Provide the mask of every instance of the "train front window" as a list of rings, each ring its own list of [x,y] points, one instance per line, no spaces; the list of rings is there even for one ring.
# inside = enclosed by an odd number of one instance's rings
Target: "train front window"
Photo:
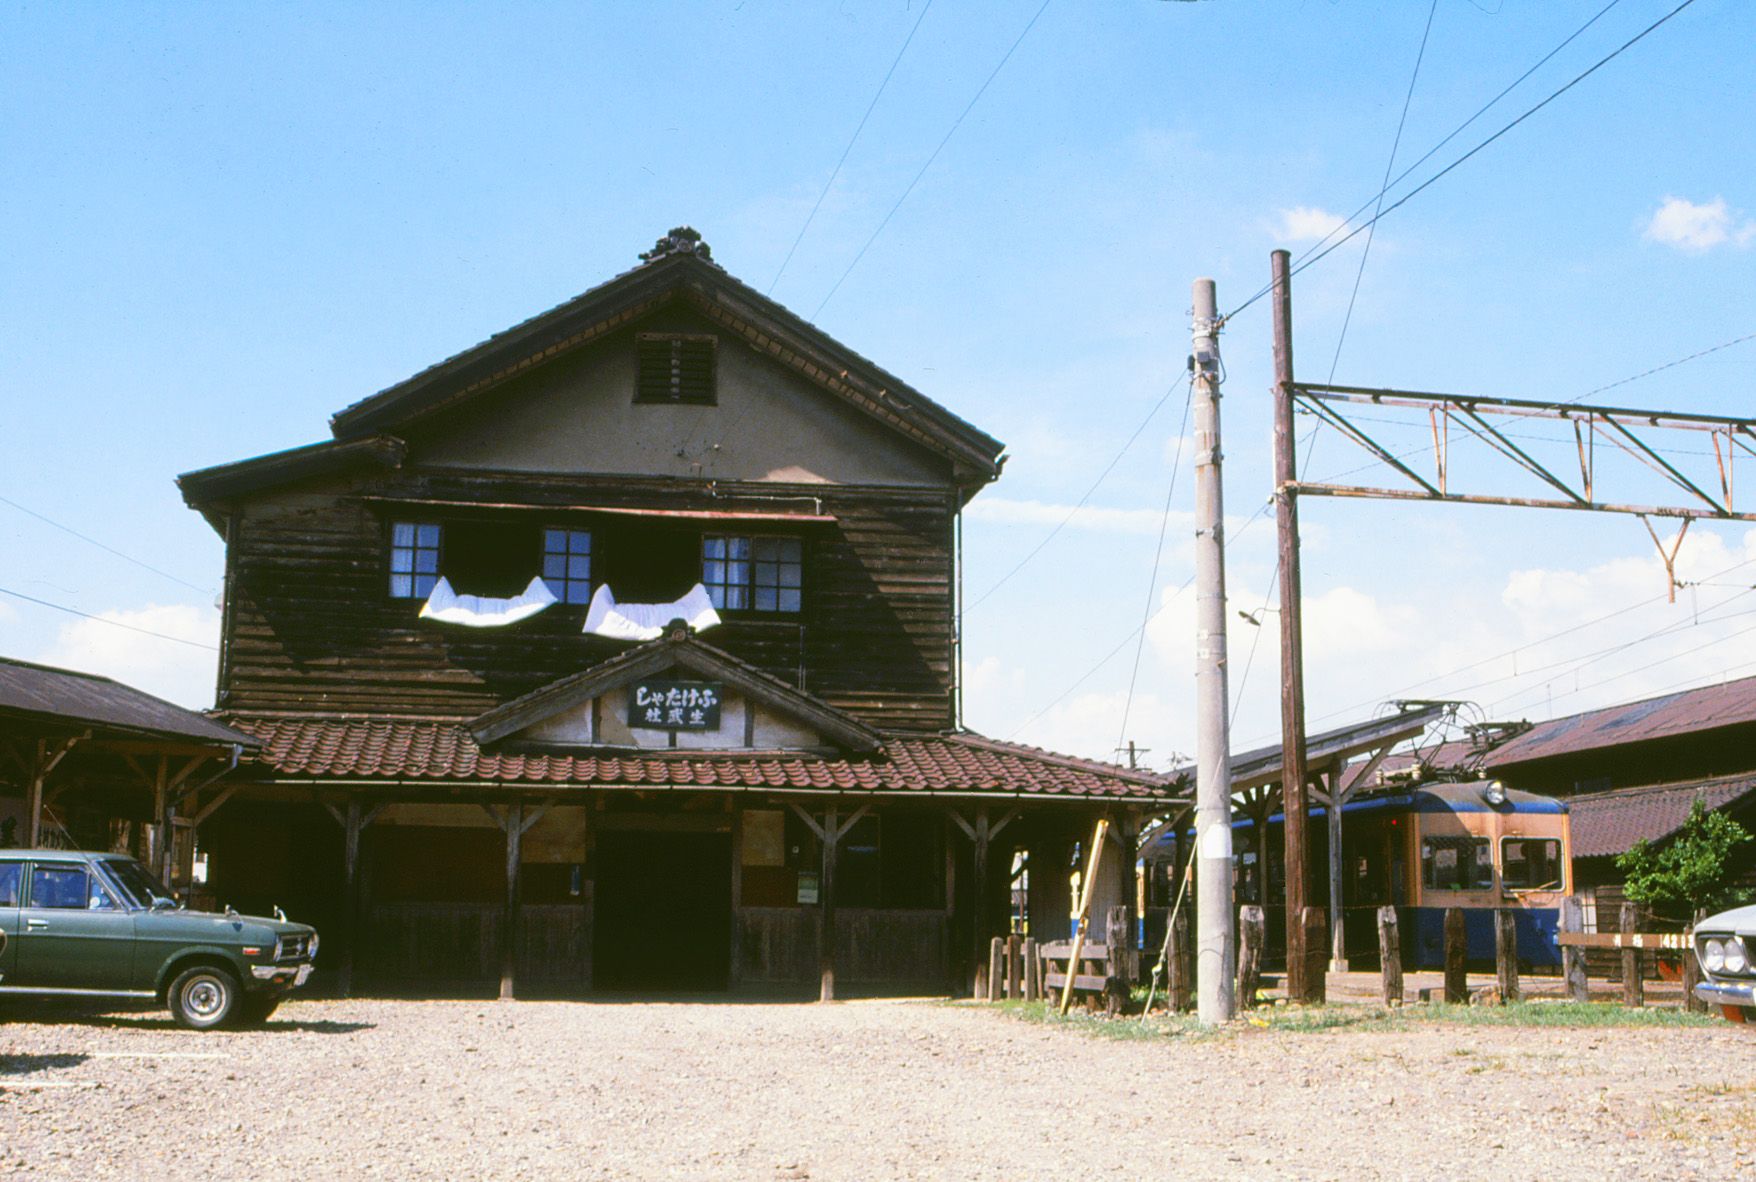
[[[1492,845],[1489,839],[1465,836],[1423,837],[1421,848],[1423,885],[1425,889],[1464,891],[1493,889]]]
[[[1501,846],[1502,862],[1502,881],[1508,891],[1540,890],[1559,890],[1563,887],[1560,842],[1556,839],[1518,838],[1503,838]]]

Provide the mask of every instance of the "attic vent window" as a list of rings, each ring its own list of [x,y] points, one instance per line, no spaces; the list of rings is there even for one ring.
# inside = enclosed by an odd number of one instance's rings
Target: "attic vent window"
[[[716,337],[674,334],[640,334],[638,338],[638,373],[634,402],[641,404],[677,404],[716,405],[715,374]]]

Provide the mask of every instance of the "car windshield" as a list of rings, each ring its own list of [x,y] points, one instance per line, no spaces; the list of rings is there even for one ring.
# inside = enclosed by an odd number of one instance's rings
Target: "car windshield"
[[[150,908],[160,900],[172,903],[177,902],[174,893],[136,861],[106,861],[99,863],[108,879],[132,905],[142,908]]]

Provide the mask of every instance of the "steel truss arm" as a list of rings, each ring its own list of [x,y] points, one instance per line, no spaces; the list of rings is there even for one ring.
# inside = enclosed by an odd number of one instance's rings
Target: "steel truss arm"
[[[1578,404],[1552,404],[1523,400],[1301,383],[1294,387],[1300,404],[1419,487],[1415,489],[1295,482],[1291,491],[1310,495],[1415,500],[1608,512],[1655,517],[1756,521],[1756,513],[1739,512],[1733,507],[1731,460],[1735,448],[1756,456],[1756,419]],[[1454,493],[1447,488],[1450,465],[1441,459],[1440,485],[1435,487],[1347,418],[1338,407],[1347,403],[1425,410],[1431,421],[1441,414],[1448,423],[1453,418],[1474,436],[1560,493],[1565,499]],[[1599,432],[1690,497],[1687,505],[1648,505],[1596,499],[1595,472],[1587,445]],[[1583,494],[1542,464],[1489,420],[1495,415],[1571,422],[1579,448]],[[1657,429],[1711,432],[1723,498],[1717,499],[1661,455],[1640,433]],[[1726,442],[1723,455],[1719,444],[1722,434]]]

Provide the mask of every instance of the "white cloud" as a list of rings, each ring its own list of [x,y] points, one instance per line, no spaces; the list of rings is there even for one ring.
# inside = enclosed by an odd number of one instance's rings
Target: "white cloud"
[[[96,619],[81,619],[65,625],[51,644],[31,659],[37,662],[100,674],[194,710],[212,705],[217,656],[213,650],[196,645],[218,646],[219,614],[207,605],[171,604],[101,612]]]
[[[1318,207],[1300,206],[1281,210],[1273,231],[1275,238],[1279,241],[1292,243],[1322,240],[1348,219]]]
[[[1645,228],[1644,238],[1692,254],[1700,254],[1721,246],[1732,245],[1743,248],[1756,241],[1756,222],[1748,219],[1739,220],[1722,196],[1706,203],[1695,203],[1683,198],[1667,195]]]

